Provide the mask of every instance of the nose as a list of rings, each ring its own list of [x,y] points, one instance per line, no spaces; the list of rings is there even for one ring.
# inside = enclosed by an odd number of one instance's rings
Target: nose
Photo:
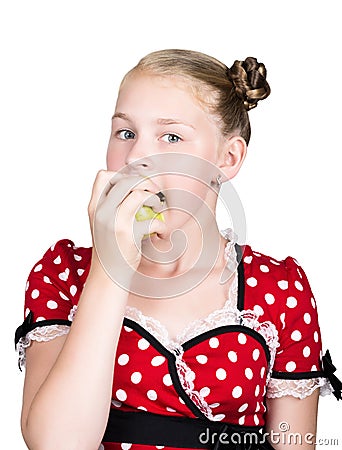
[[[150,147],[147,142],[142,142],[136,141],[132,147],[127,155],[126,159],[126,163],[125,172],[132,175],[139,175],[146,176],[151,174],[154,169],[155,164],[153,162],[152,157],[153,153],[147,148]]]

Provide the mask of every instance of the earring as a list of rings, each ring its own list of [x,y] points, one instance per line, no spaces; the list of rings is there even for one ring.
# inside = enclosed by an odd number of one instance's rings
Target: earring
[[[216,178],[216,181],[212,183],[218,188],[220,188],[222,184],[222,175],[220,174],[218,174]]]

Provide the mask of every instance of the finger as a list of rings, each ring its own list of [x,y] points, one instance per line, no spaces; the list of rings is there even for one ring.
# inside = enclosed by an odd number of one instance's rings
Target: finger
[[[149,237],[151,235],[155,233],[161,236],[166,235],[167,227],[165,223],[161,221],[156,218],[140,222],[134,221],[133,231],[135,238],[138,242]]]
[[[151,207],[156,213],[158,213],[162,212],[165,208],[165,201],[161,201],[161,198],[165,198],[164,194],[160,191],[159,192],[149,196],[144,202],[143,205]]]

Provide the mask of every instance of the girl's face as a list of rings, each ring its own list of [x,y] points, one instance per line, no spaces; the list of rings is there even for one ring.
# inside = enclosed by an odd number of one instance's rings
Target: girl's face
[[[133,74],[126,79],[120,89],[114,115],[112,121],[112,127],[107,154],[107,169],[113,171],[118,171],[129,164],[136,168],[141,176],[148,176],[148,168],[138,161],[143,157],[145,162],[150,160],[153,165],[153,155],[158,155],[158,161],[163,159],[163,154],[170,153],[176,153],[180,165],[182,165],[182,155],[186,155],[186,162],[183,156],[184,163],[188,164],[191,154],[209,163],[203,165],[200,177],[206,178],[205,183],[201,183],[190,177],[169,174],[167,170],[172,171],[172,167],[160,167],[159,175],[152,177],[154,181],[166,195],[168,206],[172,206],[172,196],[174,196],[174,205],[180,201],[176,199],[178,193],[181,199],[181,189],[203,200],[209,201],[208,195],[212,196],[209,203],[214,203],[211,191],[208,186],[209,180],[214,179],[219,170],[213,171],[216,167],[224,143],[224,139],[213,116],[207,113],[203,106],[194,96],[183,80],[175,77],[165,77],[143,74]],[[215,204],[209,205],[214,208]]]

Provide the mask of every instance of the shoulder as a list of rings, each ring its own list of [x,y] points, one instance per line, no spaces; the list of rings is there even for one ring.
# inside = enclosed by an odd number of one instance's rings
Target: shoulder
[[[72,300],[77,302],[89,272],[92,248],[90,247],[78,247],[71,239],[61,239],[49,247],[44,253],[40,260],[35,263],[30,272],[27,280],[25,296],[26,300],[26,305],[31,309],[34,304],[45,302],[49,300],[53,300],[52,306],[56,301],[56,297],[63,300]]]
[[[31,274],[48,271],[57,272],[62,280],[72,272],[76,271],[79,276],[84,275],[89,268],[92,250],[92,247],[78,247],[71,239],[61,239],[56,242],[47,249],[40,260],[32,267]],[[65,276],[62,275],[61,269],[65,270]]]
[[[307,309],[315,306],[315,301],[311,290],[310,285],[304,270],[295,257],[289,256],[280,259],[257,250],[246,244],[245,246],[241,246],[242,254],[242,263],[245,286],[245,308],[256,309],[260,312],[264,312],[264,318],[269,317],[281,319],[285,311],[289,311],[294,312],[296,307]]]

